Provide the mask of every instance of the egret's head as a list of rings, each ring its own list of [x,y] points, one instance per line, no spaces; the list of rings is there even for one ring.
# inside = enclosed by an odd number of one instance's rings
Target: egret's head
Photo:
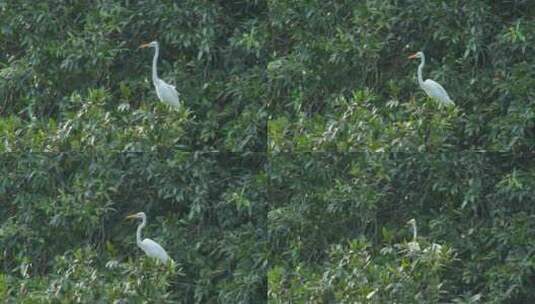
[[[424,53],[420,51],[408,57],[410,59],[422,58],[424,55],[422,54]]]
[[[146,218],[146,216],[144,212],[140,212],[133,214],[126,217],[125,219],[141,219]]]
[[[409,225],[416,225],[416,221],[414,218],[410,220],[406,223]]]
[[[146,44],[142,44],[142,45],[138,47],[140,48],[155,47],[159,46],[158,45],[158,42],[156,41],[152,41],[152,42]]]

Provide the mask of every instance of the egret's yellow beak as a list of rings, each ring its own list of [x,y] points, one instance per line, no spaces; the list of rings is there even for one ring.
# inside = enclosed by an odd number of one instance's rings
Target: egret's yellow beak
[[[145,48],[150,47],[150,44],[146,43],[148,44],[143,44],[138,47],[139,48]]]
[[[131,214],[133,215],[127,215],[129,216],[125,217],[125,221],[127,219],[133,219],[137,218],[136,214]]]
[[[408,59],[412,59],[417,58],[417,53],[414,54],[409,56]]]

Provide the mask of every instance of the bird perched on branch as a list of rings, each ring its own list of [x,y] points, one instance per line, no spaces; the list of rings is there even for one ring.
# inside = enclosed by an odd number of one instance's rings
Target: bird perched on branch
[[[422,71],[425,64],[425,56],[423,52],[420,51],[408,57],[409,59],[413,59],[420,58],[421,62],[417,70],[418,80],[420,86],[426,93],[430,97],[439,103],[439,105],[448,106],[453,106],[455,105],[444,88],[438,83],[431,79],[423,80]]]
[[[420,251],[420,247],[418,242],[417,241],[417,231],[416,220],[413,218],[406,223],[410,225],[411,225],[413,230],[413,237],[412,241],[408,243],[408,246],[409,252],[415,253]]]
[[[159,45],[157,41],[153,41],[147,44],[143,44],[138,48],[145,48],[150,47],[155,48],[155,51],[153,59],[152,72],[152,78],[157,95],[160,100],[161,101],[177,109],[180,107],[179,95],[174,86],[167,83],[158,77],[157,72],[157,63],[159,52]]]
[[[137,229],[136,235],[137,245],[150,257],[155,258],[159,260],[165,264],[169,259],[169,257],[165,250],[157,243],[151,239],[145,238],[143,241],[141,238],[141,230],[145,227],[146,223],[146,214],[143,212],[138,212],[140,213],[133,214],[126,217],[126,219],[140,219],[142,220]]]

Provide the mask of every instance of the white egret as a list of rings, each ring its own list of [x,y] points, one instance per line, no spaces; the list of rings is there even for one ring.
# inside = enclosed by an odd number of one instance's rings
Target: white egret
[[[424,53],[420,51],[408,57],[410,59],[420,58],[421,62],[418,68],[418,81],[420,86],[426,93],[430,97],[435,100],[439,102],[440,105],[451,106],[455,105],[444,88],[438,83],[433,80],[429,79],[424,81],[422,76],[422,72],[425,62],[425,57]]]
[[[415,253],[421,251],[420,246],[417,240],[417,230],[416,221],[415,219],[411,219],[406,223],[412,226],[413,232],[413,237],[412,241],[408,243],[408,248],[410,253]],[[424,248],[423,253],[437,253],[441,251],[442,250],[442,246],[441,245],[436,243],[432,243],[430,247],[428,246]]]
[[[157,72],[157,63],[159,52],[159,45],[157,41],[153,41],[147,44],[143,44],[138,48],[144,48],[151,47],[155,48],[155,51],[153,59],[152,72],[152,77],[158,98],[163,102],[175,108],[179,108],[180,106],[179,95],[174,86],[167,83],[158,77]]]
[[[143,220],[139,226],[138,225],[136,236],[137,241],[137,245],[149,256],[157,259],[164,263],[165,263],[170,259],[166,252],[159,244],[152,240],[147,238],[141,241],[141,230],[145,227],[146,223],[146,216],[144,212],[138,212],[140,213],[133,214],[126,217],[127,219],[131,219],[135,218]]]
[[[408,221],[407,224],[411,225],[413,229],[413,240],[407,244],[410,252],[416,252],[420,251],[420,247],[418,242],[417,241],[417,233],[416,220],[414,219],[412,219]]]

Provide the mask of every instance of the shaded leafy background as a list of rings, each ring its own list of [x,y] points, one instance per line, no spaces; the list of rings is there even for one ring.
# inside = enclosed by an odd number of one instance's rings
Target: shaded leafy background
[[[534,203],[535,185],[534,154],[514,155],[498,153],[359,153],[281,153],[271,157],[270,186],[269,198],[271,207],[268,215],[271,265],[268,276],[269,298],[272,303],[305,302],[344,303],[367,302],[434,303],[529,303],[535,300],[533,286],[535,278],[535,212]],[[408,251],[407,243],[412,237],[406,221],[415,217],[419,228],[419,240],[422,252],[415,255]],[[433,242],[444,247],[437,254],[433,254]]]
[[[125,153],[106,155],[74,152],[59,154],[5,154],[1,157],[0,200],[0,216],[3,220],[0,229],[0,297],[10,302],[80,303],[107,302],[123,299],[132,304],[146,301],[164,303],[264,303],[266,295],[267,246],[266,223],[266,179],[263,155],[252,155],[185,153],[164,154],[150,153]],[[148,259],[135,243],[136,224],[123,220],[125,215],[144,210],[148,216],[148,225],[142,234],[162,244],[176,264],[175,268],[161,266]]]
[[[359,1],[314,1],[270,1],[270,23],[274,34],[271,55],[267,68],[272,119],[269,122],[269,150],[274,151],[302,151],[325,150],[350,151],[389,151],[428,152],[473,150],[506,151],[531,151],[535,144],[535,58],[535,7],[531,1],[520,0],[506,1],[419,0]],[[420,50],[424,51],[427,59],[423,77],[434,79],[443,85],[457,105],[457,111],[442,111],[428,101],[416,80],[417,61],[407,60],[408,55]]]

